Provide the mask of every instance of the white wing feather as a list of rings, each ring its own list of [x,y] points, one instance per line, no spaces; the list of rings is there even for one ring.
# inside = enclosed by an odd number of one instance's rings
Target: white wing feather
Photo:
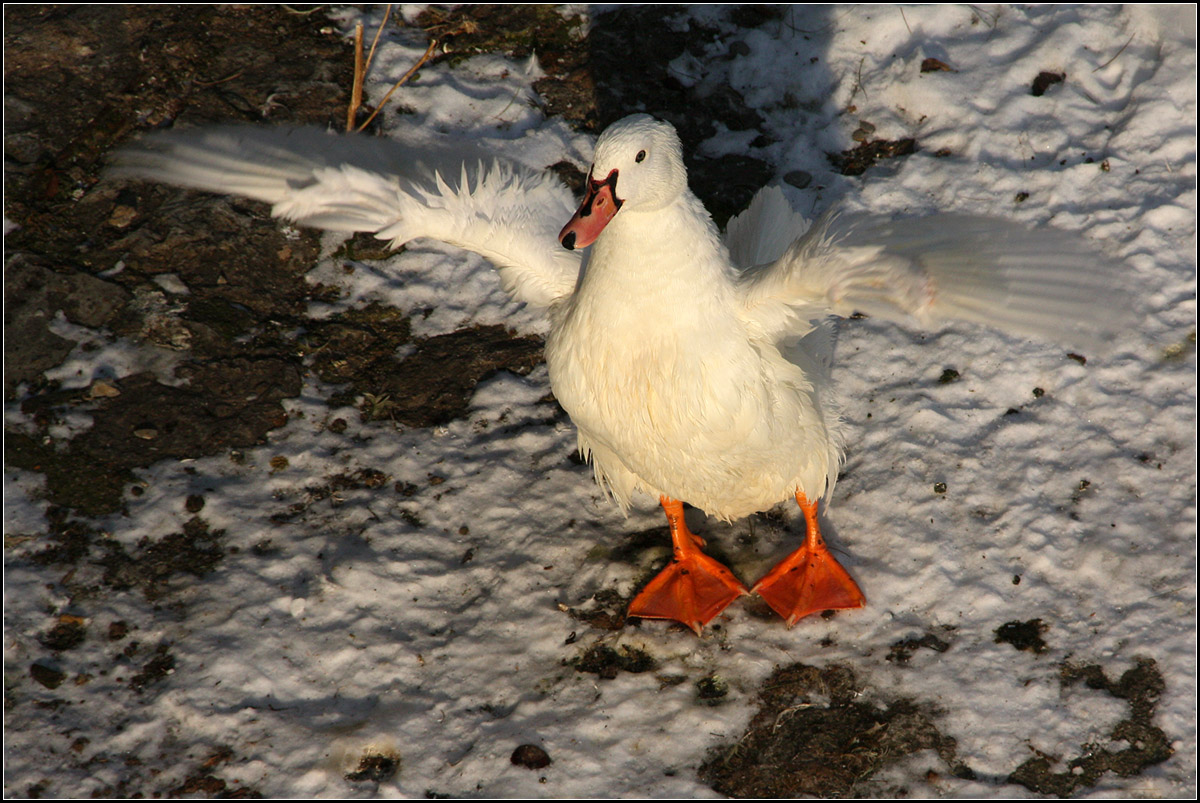
[[[953,319],[980,323],[1017,333],[1089,348],[1100,347],[1133,323],[1122,267],[1093,251],[1072,234],[1048,228],[1033,229],[999,218],[946,214],[913,220],[890,221],[869,216],[832,213],[824,215],[774,259],[743,270],[739,277],[746,320],[761,337],[778,338],[809,331],[811,322],[829,314],[846,316],[856,311],[898,322],[930,327]],[[775,209],[757,214],[761,218],[795,222],[798,218],[778,188],[767,188],[755,202]]]
[[[421,236],[436,239],[482,254],[496,265],[504,288],[517,299],[536,306],[547,306],[571,293],[577,278],[581,254],[563,249],[557,241],[558,227],[571,217],[575,205],[570,192],[555,176],[488,156],[471,144],[411,147],[388,139],[333,134],[317,129],[226,126],[195,131],[152,134],[116,154],[113,173],[272,203],[273,215],[308,226],[345,233],[364,231],[399,245]]]

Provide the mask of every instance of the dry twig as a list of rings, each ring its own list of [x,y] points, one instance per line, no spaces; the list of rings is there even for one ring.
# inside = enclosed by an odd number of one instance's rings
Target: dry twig
[[[355,34],[355,57],[353,83],[350,102],[348,106],[346,132],[353,131],[355,118],[362,101],[362,90],[365,73],[362,61],[362,46],[363,26],[361,22],[356,23]]]
[[[364,63],[363,54],[363,25],[361,21],[355,24],[355,53],[354,74],[351,98],[347,114],[347,132],[353,132],[356,115],[362,104],[363,87],[366,76],[370,69],[377,46],[390,15],[392,4],[388,4],[383,18],[378,27],[369,52]]]
[[[1106,67],[1119,57],[1132,41],[1135,35],[1131,35],[1129,39],[1117,52],[1114,56],[1104,63],[1095,68],[1092,72],[1094,73]]]
[[[396,89],[408,81],[417,71],[422,66],[431,58],[438,43],[437,39],[431,39],[425,52],[422,56],[396,83],[386,94],[372,113],[356,130],[361,131],[367,127],[374,118],[382,109]]]

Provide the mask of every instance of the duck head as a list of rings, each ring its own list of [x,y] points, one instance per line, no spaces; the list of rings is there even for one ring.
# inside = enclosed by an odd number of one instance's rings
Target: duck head
[[[571,219],[560,232],[559,241],[568,251],[591,245],[618,212],[651,211],[663,208],[677,199],[688,187],[680,140],[673,126],[643,113],[624,118],[608,127],[598,140],[582,203]]]

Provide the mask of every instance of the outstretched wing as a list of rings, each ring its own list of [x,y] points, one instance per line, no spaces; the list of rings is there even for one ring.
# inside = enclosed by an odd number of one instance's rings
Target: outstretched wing
[[[949,214],[895,222],[866,215],[831,213],[820,218],[775,259],[746,268],[739,276],[746,321],[762,336],[776,338],[808,331],[811,321],[830,314],[846,316],[856,311],[894,321],[930,327],[952,319],[982,323],[1014,333],[1089,347],[1102,344],[1131,324],[1132,315],[1121,266],[1092,251],[1075,235],[1052,229],[1032,229],[998,218]],[[758,219],[796,227],[798,219],[777,187],[763,191]]]
[[[270,203],[274,215],[300,224],[340,232],[367,232],[398,245],[421,236],[439,240],[482,254],[496,265],[505,289],[520,301],[544,307],[569,294],[575,286],[581,255],[564,250],[557,242],[558,229],[571,215],[575,205],[569,190],[553,175],[487,156],[472,144],[408,146],[391,140],[353,135],[339,135],[312,128],[224,127],[149,135],[115,154],[113,173],[214,192],[243,196]]]

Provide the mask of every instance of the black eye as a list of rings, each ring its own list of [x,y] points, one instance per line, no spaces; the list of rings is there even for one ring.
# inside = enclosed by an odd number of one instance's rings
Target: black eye
[[[646,157],[646,153],[645,150],[640,150],[635,157],[635,161],[639,163],[643,161]]]

